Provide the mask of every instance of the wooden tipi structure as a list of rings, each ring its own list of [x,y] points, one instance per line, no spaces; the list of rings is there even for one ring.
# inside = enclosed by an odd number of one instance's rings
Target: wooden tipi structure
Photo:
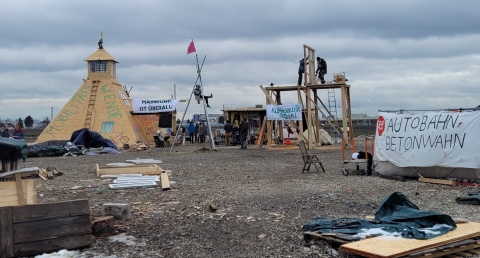
[[[112,140],[119,148],[127,144],[135,144],[139,142],[145,142],[144,137],[144,133],[138,126],[136,119],[132,113],[132,107],[128,92],[125,89],[117,80],[116,75],[116,66],[118,63],[103,47],[102,34],[98,43],[98,49],[84,60],[87,62],[88,76],[87,78],[57,115],[42,132],[37,139],[36,143],[57,140],[70,140],[73,132],[80,129],[85,128],[100,133],[104,138]]]

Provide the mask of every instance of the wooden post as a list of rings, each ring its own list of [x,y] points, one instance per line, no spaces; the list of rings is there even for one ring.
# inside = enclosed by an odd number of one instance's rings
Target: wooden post
[[[265,128],[266,128],[267,119],[266,115],[263,120],[259,134],[259,136],[257,140],[257,148],[261,149],[262,145],[262,141],[264,133]]]

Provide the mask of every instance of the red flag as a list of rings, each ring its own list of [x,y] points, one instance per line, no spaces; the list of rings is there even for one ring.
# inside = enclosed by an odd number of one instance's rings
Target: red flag
[[[187,54],[188,56],[188,54],[196,52],[195,46],[193,40],[192,40],[188,47]]]

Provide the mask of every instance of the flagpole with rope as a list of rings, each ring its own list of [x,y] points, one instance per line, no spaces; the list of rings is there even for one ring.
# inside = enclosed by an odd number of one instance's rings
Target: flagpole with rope
[[[207,130],[208,128],[210,146],[212,150],[215,150],[215,145],[212,133],[211,128],[210,122],[208,118],[208,114],[203,88],[203,84],[201,76],[201,72],[206,56],[205,57],[202,63],[202,66],[200,66],[197,53],[195,47],[194,42],[192,37],[192,40],[189,45],[187,51],[187,55],[193,53],[195,53],[197,72],[197,78],[192,91],[189,102],[188,101],[187,107],[183,115],[182,120],[179,126],[179,129],[183,121],[183,120],[188,109],[189,104],[194,91],[198,81],[200,82],[201,92],[203,99],[202,103],[203,103],[204,112],[207,124]],[[175,138],[177,137],[177,134],[179,130],[178,128],[177,131]],[[173,148],[173,145],[171,149],[170,152]],[[175,142],[176,138],[174,141]]]
[[[195,88],[195,86],[197,83],[199,79],[198,75],[197,74],[197,78],[194,84],[190,97],[188,101],[180,123],[180,125],[183,124],[184,119],[190,104]],[[178,136],[178,134],[179,130],[177,129],[173,142],[175,143]],[[205,56],[200,67],[200,71],[202,70],[204,62],[205,62],[206,56]],[[172,151],[175,144],[172,144],[171,147],[170,152]]]

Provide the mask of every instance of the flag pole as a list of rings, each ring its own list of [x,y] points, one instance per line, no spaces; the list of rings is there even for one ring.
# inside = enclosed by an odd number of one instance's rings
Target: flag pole
[[[182,116],[181,123],[180,121],[180,126],[181,126],[184,120],[185,116],[187,112],[193,95],[195,89],[195,85],[196,85],[199,79],[199,77],[197,74],[197,78],[193,86],[193,88],[188,102],[184,112]],[[175,135],[174,140],[173,142],[175,143],[178,136],[178,132],[179,130],[178,127]],[[205,56],[199,69],[201,71],[203,67],[206,57],[207,56]],[[175,144],[172,144],[171,149],[170,147],[170,152],[172,151]]]
[[[208,112],[206,104],[204,91],[203,88],[203,84],[201,76],[201,71],[199,65],[197,52],[195,51],[196,60],[197,66],[197,71],[198,75],[197,78],[199,78],[202,96],[203,96],[203,104],[204,112],[207,124],[207,126],[209,137],[209,141],[211,150],[215,150],[215,145],[211,129],[211,127],[209,119]],[[193,38],[192,41],[193,43]]]

